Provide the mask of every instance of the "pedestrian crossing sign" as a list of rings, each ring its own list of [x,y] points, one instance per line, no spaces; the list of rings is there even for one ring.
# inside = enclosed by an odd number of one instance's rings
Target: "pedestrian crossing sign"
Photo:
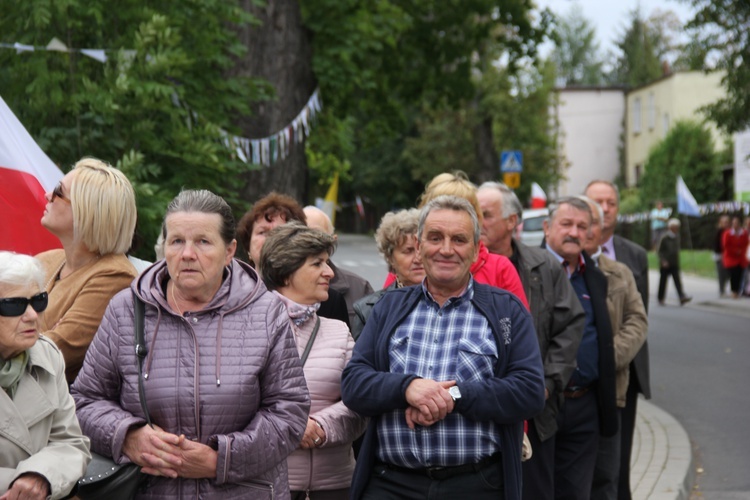
[[[517,150],[506,150],[501,153],[500,171],[503,173],[517,172],[518,173],[522,172],[523,156],[521,151]]]

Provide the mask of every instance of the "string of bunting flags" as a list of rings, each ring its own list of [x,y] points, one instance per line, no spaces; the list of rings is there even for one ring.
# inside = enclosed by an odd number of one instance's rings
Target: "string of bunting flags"
[[[742,212],[745,216],[750,215],[750,203],[742,201],[723,201],[703,204],[699,205],[700,214],[704,215],[716,213],[733,213]],[[619,222],[628,224],[646,221],[650,220],[650,211],[630,214],[619,214],[617,220]]]
[[[229,150],[235,152],[241,161],[258,165],[269,166],[288,157],[292,145],[300,144],[309,136],[311,126],[316,116],[322,109],[322,104],[319,93],[319,88],[316,88],[298,115],[288,124],[275,133],[266,137],[254,139],[233,135],[224,130],[220,130],[222,141]],[[49,51],[68,53],[80,53],[105,64],[108,59],[107,52],[116,52],[112,49],[85,49],[69,48],[55,36],[46,46],[37,46],[18,43],[0,43],[0,48],[13,49],[19,54],[24,52]],[[133,57],[137,51],[131,50],[124,50],[125,55]],[[173,103],[177,106],[182,106],[178,98],[173,94]],[[193,120],[200,119],[196,113],[192,111]]]

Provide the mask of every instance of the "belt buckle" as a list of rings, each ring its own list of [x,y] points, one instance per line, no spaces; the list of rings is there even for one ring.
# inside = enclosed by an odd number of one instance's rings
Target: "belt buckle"
[[[428,467],[424,469],[426,476],[431,479],[436,480],[442,480],[447,468],[443,466],[435,466],[433,467]]]

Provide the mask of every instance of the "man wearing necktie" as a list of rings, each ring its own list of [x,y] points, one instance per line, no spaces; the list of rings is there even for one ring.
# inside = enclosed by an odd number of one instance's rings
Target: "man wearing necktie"
[[[619,191],[613,183],[603,180],[594,180],[589,183],[585,190],[584,194],[601,205],[604,214],[600,245],[607,256],[626,265],[632,272],[646,312],[648,312],[649,291],[648,274],[648,260],[646,251],[640,246],[618,235],[614,235],[619,209]],[[621,413],[621,452],[618,495],[618,500],[631,500],[630,479],[630,460],[637,405],[637,396],[640,391],[647,400],[651,398],[650,383],[648,345],[647,340],[636,355],[630,367],[630,377],[625,406]]]
[[[603,214],[601,206],[586,196],[580,197],[589,204],[592,211],[592,222],[587,240],[584,246],[586,251],[606,277],[608,284],[607,303],[613,336],[615,358],[618,417],[626,403],[626,394],[629,383],[629,365],[645,341],[648,328],[647,316],[633,276],[628,267],[609,258],[600,246]],[[600,439],[600,441],[590,500],[617,500],[621,453],[621,435],[619,431],[615,436]]]

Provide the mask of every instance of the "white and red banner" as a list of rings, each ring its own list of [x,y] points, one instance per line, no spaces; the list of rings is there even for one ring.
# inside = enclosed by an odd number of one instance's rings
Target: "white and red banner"
[[[0,96],[0,250],[7,250],[33,255],[42,251],[61,246],[59,240],[42,226],[40,221],[46,205],[45,192],[50,192],[63,177],[63,173],[40,148]]]
[[[539,184],[533,181],[531,189],[531,208],[542,208],[546,207],[547,201],[547,197],[545,193]]]

